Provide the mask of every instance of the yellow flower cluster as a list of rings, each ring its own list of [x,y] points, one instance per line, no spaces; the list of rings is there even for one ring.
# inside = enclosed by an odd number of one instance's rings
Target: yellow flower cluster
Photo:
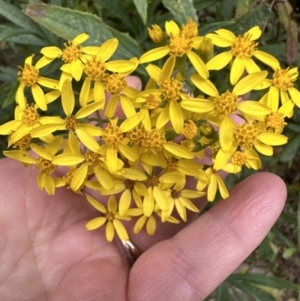
[[[292,117],[294,104],[300,108],[300,92],[293,86],[298,74],[297,68],[282,69],[276,58],[258,49],[258,39],[262,33],[257,25],[239,37],[224,29],[220,29],[203,37],[199,35],[196,23],[190,20],[180,28],[174,21],[166,22],[164,32],[157,24],[149,28],[149,35],[158,46],[139,57],[128,60],[110,60],[118,46],[118,40],[114,38],[105,42],[100,46],[82,46],[89,36],[84,33],[65,43],[63,50],[55,46],[41,48],[41,58],[34,65],[32,56],[28,57],[19,71],[19,87],[16,93],[15,119],[0,126],[0,135],[9,135],[8,150],[4,152],[5,156],[20,161],[25,167],[35,165],[39,170],[37,182],[40,189],[44,189],[49,195],[53,195],[58,187],[65,186],[76,193],[84,194],[88,202],[100,212],[100,216],[88,222],[85,228],[92,230],[106,224],[106,237],[108,241],[113,241],[115,230],[121,239],[128,239],[128,233],[122,222],[136,217],[133,233],[139,233],[144,226],[149,236],[155,233],[157,221],[175,223],[187,220],[187,211],[199,212],[194,200],[206,195],[208,201],[213,201],[218,190],[223,198],[228,198],[228,191],[219,172],[238,173],[243,166],[257,170],[262,166],[258,153],[268,156],[273,155],[273,146],[286,144],[288,138],[281,134],[286,124],[285,117]],[[128,85],[126,77],[134,72],[139,65],[149,63],[146,68],[150,78],[144,89],[140,91]],[[41,76],[41,69],[50,64],[59,67],[59,77],[54,79]],[[214,84],[214,74],[220,70],[228,75],[228,84],[219,87]],[[47,112],[54,101],[61,103],[62,110],[60,116],[48,116]],[[97,191],[100,197],[107,196],[107,207],[90,195],[92,190]],[[214,55],[214,45],[226,51]],[[187,188],[186,184],[191,177],[195,186]],[[159,66],[150,63],[161,58]],[[253,99],[253,90],[260,99]]]

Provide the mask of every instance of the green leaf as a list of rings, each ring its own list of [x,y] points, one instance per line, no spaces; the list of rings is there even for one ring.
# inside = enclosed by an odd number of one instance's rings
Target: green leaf
[[[233,281],[233,279],[230,279],[230,283],[231,283],[240,290],[253,298],[253,300],[258,301],[275,301],[275,298],[269,293],[251,285],[249,283],[245,283],[237,281]]]
[[[297,233],[298,247],[300,250],[300,201],[299,201],[297,213]]]
[[[54,6],[43,4],[36,4],[27,7],[26,14],[38,23],[57,35],[66,40],[71,40],[81,33],[86,33],[90,36],[85,45],[100,45],[107,40],[114,37],[110,30],[106,26],[100,18],[89,13],[73,10],[67,8]],[[133,47],[128,47],[128,41],[134,41],[129,36],[125,37],[127,35],[119,33],[122,38],[116,53],[115,58],[131,58],[134,56],[139,56],[141,50],[140,49],[137,44]]]
[[[148,4],[148,0],[133,0],[134,3],[136,7],[137,11],[141,18],[144,24],[146,25],[147,21],[147,14]]]
[[[192,0],[162,0],[163,5],[171,12],[176,20],[181,24],[187,23],[189,18],[192,18],[198,25],[198,20],[194,6]]]
[[[287,125],[287,129],[291,130],[297,133],[300,133],[300,125],[298,125],[300,124],[290,123]]]
[[[229,277],[231,281],[232,280],[236,282],[239,281],[265,286],[272,287],[280,289],[289,289],[298,290],[300,289],[300,285],[292,283],[292,282],[276,277],[268,276],[261,274],[256,274],[250,273],[248,274],[234,274]]]
[[[9,67],[0,66],[0,79],[2,82],[11,83],[15,83],[17,80],[17,70],[13,68]]]
[[[248,13],[240,18],[237,19],[235,24],[228,27],[227,28],[237,34],[242,34],[251,28],[255,26],[260,26],[269,19],[272,13],[272,12],[268,4],[264,3],[263,3],[259,5],[258,5],[252,10]]]
[[[232,297],[229,293],[228,286],[225,280],[218,288],[217,288],[215,297],[215,301],[225,301],[223,300],[229,301],[233,301]]]
[[[194,6],[197,11],[200,10],[204,9],[212,5],[216,6],[216,2],[220,2],[224,0],[194,0]]]
[[[107,27],[112,34],[112,35],[118,39],[121,46],[129,53],[133,56],[135,56],[139,58],[143,53],[143,51],[138,43],[132,38],[127,34],[120,32],[111,27],[107,26]]]
[[[297,251],[297,248],[293,247],[291,248],[289,248],[285,249],[282,255],[283,258],[287,260],[291,258]]]
[[[285,146],[280,156],[280,161],[284,163],[286,163],[291,162],[297,153],[300,146],[300,138],[299,136],[295,136],[293,139],[289,140],[288,144]]]
[[[127,13],[125,13],[125,8],[122,1],[102,0],[93,0],[98,3],[102,6],[102,7],[106,9],[118,18],[125,24],[134,32],[136,32],[136,29],[131,19],[129,18]]]
[[[31,45],[44,46],[45,42],[26,29],[9,27],[8,26],[0,25],[0,41],[2,41],[6,40],[6,41],[15,43],[20,44]]]
[[[4,109],[14,103],[15,103],[15,95],[19,85],[19,82],[17,82],[13,85],[12,85],[10,90],[6,97],[3,101],[2,105],[2,109]]]
[[[211,33],[221,28],[228,28],[234,24],[235,24],[235,21],[231,20],[233,21],[225,21],[209,23],[207,25],[201,26],[200,27],[200,34],[202,35],[206,35],[207,33]]]
[[[9,3],[2,0],[0,0],[0,15],[1,15],[15,24],[30,31],[31,32],[40,33],[40,30],[37,24],[24,14],[20,9],[13,5]]]

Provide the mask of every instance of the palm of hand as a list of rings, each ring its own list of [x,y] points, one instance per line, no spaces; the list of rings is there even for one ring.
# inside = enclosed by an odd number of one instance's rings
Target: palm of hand
[[[179,233],[171,240],[164,241],[147,250],[131,269],[127,263],[126,256],[119,244],[107,243],[103,233],[86,231],[85,226],[86,222],[98,214],[82,197],[64,189],[59,189],[53,197],[49,197],[36,187],[36,173],[30,169],[24,169],[20,164],[7,160],[0,160],[0,262],[1,266],[0,279],[0,300],[6,301],[39,300],[71,300],[156,300],[201,300],[230,273],[255,247],[265,235],[279,214],[285,198],[285,190],[281,182],[274,176],[264,174],[266,182],[278,182],[270,196],[270,187],[261,188],[256,194],[260,197],[260,205],[244,208],[233,209],[235,200],[230,200],[223,216],[224,225],[216,220],[217,215],[224,211],[224,205],[217,206],[208,214]],[[145,250],[159,240],[172,236],[176,228],[170,231],[158,232],[156,237],[146,241],[143,235],[137,236],[136,244]],[[248,221],[240,225],[248,209],[252,210]],[[266,205],[267,201],[275,203],[277,198],[277,205],[267,210]],[[228,220],[232,220],[233,224],[239,227],[224,228]],[[235,195],[245,195],[245,191],[236,190]],[[246,236],[253,231],[257,232],[250,238]],[[220,254],[225,254],[226,258],[220,259]],[[268,199],[262,204],[261,199],[265,200],[268,192]],[[238,237],[242,232],[246,237]],[[194,234],[202,232],[200,237]],[[261,178],[254,182],[262,182]]]

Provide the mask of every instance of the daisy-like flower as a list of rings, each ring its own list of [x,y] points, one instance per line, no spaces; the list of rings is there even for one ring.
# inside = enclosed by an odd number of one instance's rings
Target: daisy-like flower
[[[266,126],[264,122],[246,122],[240,125],[236,125],[232,120],[228,128],[227,137],[230,146],[228,150],[219,153],[215,159],[215,165],[219,168],[223,167],[233,156],[237,149],[241,150],[245,152],[248,150],[253,150],[253,148],[260,153],[267,156],[272,156],[273,152],[273,146],[283,145],[283,144],[287,143],[288,137],[278,133],[274,132],[267,132]]]
[[[197,24],[190,19],[188,24],[184,25],[182,31],[174,21],[167,21],[165,24],[165,28],[166,32],[169,37],[169,41],[168,45],[156,48],[149,51],[143,54],[140,59],[141,64],[154,61],[164,57],[169,54],[172,57],[182,57],[186,55],[197,72],[205,79],[209,77],[209,73],[204,63],[200,57],[196,53],[192,51],[192,48],[199,48],[199,45],[203,39],[203,37],[199,37],[198,34]]]
[[[130,216],[126,215],[121,216],[118,211],[118,205],[115,196],[111,196],[108,201],[107,208],[105,206],[89,195],[85,194],[88,201],[93,207],[104,215],[104,216],[97,217],[89,221],[86,225],[86,230],[94,230],[106,224],[106,238],[110,243],[113,239],[116,231],[120,239],[129,240],[128,234],[126,229],[120,220],[124,220],[128,221],[132,218]]]
[[[135,127],[139,125],[143,118],[143,113],[139,112],[127,119],[122,122],[120,126],[117,125],[118,121],[118,118],[110,119],[110,123],[106,127],[102,129],[100,135],[103,142],[104,142],[99,151],[102,155],[106,157],[106,162],[108,169],[111,173],[115,173],[117,171],[118,163],[118,153],[125,157],[128,161],[135,162],[139,157],[139,152],[135,148],[128,146],[125,137],[125,133],[131,130]]]
[[[134,100],[138,92],[135,88],[129,86],[125,79],[126,73],[116,72],[112,74],[106,74],[102,82],[105,91],[112,95],[112,96],[107,103],[105,108],[104,115],[108,118],[114,118],[118,103],[120,102],[122,109],[124,113],[127,118],[132,117],[136,112],[134,102]],[[137,67],[138,61],[134,58],[130,60],[135,64],[135,67]]]
[[[241,171],[242,167],[245,166],[250,169],[251,168],[255,170],[257,170],[261,168],[261,160],[259,156],[255,150],[251,149],[247,149],[244,151],[236,151],[232,156],[231,162],[226,163],[223,167],[219,167],[226,172],[235,174]],[[221,148],[220,150],[216,157],[217,158],[223,151]],[[218,162],[218,159],[216,159],[216,162]],[[216,165],[215,163],[215,167],[217,167]]]
[[[158,215],[161,219],[162,210],[156,205],[151,215],[149,216],[145,214],[145,207],[143,207],[143,205],[142,201],[141,201],[137,203],[137,208],[132,208],[128,209],[127,214],[130,216],[135,217],[139,217],[136,222],[134,226],[133,233],[137,234],[145,227],[146,231],[148,235],[152,235],[155,233],[157,225],[156,219],[156,215]],[[181,222],[180,221],[172,216],[170,216],[166,219],[166,223],[167,222],[175,224],[179,224]]]
[[[114,187],[115,183],[111,174],[108,172],[104,157],[103,157],[98,153],[88,150],[84,152],[80,146],[80,140],[76,137],[72,131],[70,131],[68,140],[65,141],[64,151],[68,153],[72,153],[82,159],[81,165],[76,168],[73,168],[65,179],[66,179],[68,186],[75,192],[79,190],[83,187],[86,182],[87,177],[94,174],[101,185],[107,189],[111,191]]]
[[[88,59],[97,54],[99,47],[92,46],[82,47],[81,45],[89,38],[89,34],[82,33],[77,36],[72,40],[64,44],[64,49],[61,49],[55,46],[46,47],[42,48],[40,52],[44,55],[45,59],[47,60],[46,63],[50,63],[57,58],[61,59],[65,64],[62,65],[61,69],[63,72],[60,82],[60,87],[62,86],[65,79],[74,78],[77,82],[81,79],[84,68],[84,64]]]
[[[124,74],[128,74],[132,72],[136,69],[138,60],[133,59],[128,61],[126,60],[118,60],[107,62],[109,60],[116,50],[118,45],[118,40],[115,38],[106,41],[100,46],[98,51],[96,55],[88,59],[87,60],[84,65],[84,73],[86,76],[81,90],[79,99],[81,106],[85,106],[87,104],[91,88],[92,81],[94,82],[93,95],[95,101],[101,101],[104,108],[105,92],[105,88],[103,83],[107,83],[109,81],[105,78],[109,75],[105,72],[108,71]]]
[[[179,215],[183,221],[187,221],[187,215],[186,208],[194,212],[198,212],[200,211],[190,199],[199,198],[207,193],[203,192],[193,190],[184,189],[185,181],[183,181],[175,184],[174,186],[163,191],[166,196],[169,207],[168,211],[162,211],[161,214],[162,221],[165,222],[171,215],[175,207]]]
[[[281,103],[286,106],[284,108],[286,115],[290,117],[293,111],[294,105],[300,108],[300,92],[294,87],[294,83],[298,77],[298,66],[293,68],[282,69],[280,68],[276,69],[273,75],[273,79],[266,79],[262,82],[261,87],[256,87],[259,89],[269,87],[269,91],[261,98],[260,102],[272,108],[273,112],[277,111],[279,107],[279,100],[281,100]]]
[[[260,71],[258,65],[254,62],[253,57],[257,59],[275,70],[279,67],[279,63],[277,59],[271,55],[257,49],[258,42],[255,41],[260,38],[262,31],[258,26],[254,26],[242,35],[237,36],[229,30],[223,29],[216,30],[215,33],[210,33],[205,36],[212,40],[213,44],[219,47],[230,47],[230,50],[226,51],[215,56],[210,60],[208,61],[206,65],[209,70],[219,70],[223,68],[232,61],[230,76],[230,81],[233,86],[238,81],[246,69],[249,74]]]
[[[162,69],[156,66],[151,64],[146,67],[146,69],[149,75],[155,82],[159,87],[160,96],[157,93],[157,89],[150,89],[143,92],[139,93],[139,98],[152,98],[153,100],[158,97],[164,102],[166,103],[162,110],[157,118],[156,124],[156,128],[161,129],[167,122],[171,121],[173,127],[176,132],[180,134],[183,129],[184,121],[184,113],[181,107],[181,99],[188,96],[182,92],[183,86],[182,82],[176,78],[172,77],[171,76],[173,72],[175,64],[175,57],[170,57],[165,63]]]
[[[56,155],[61,148],[63,139],[62,140],[62,136],[57,136],[51,144],[48,144],[44,147],[42,147],[32,143],[30,148],[39,156],[36,158],[34,157],[26,151],[22,150],[18,150],[6,151],[4,153],[5,156],[23,163],[32,165],[38,167],[39,171],[37,181],[39,189],[45,189],[49,195],[54,195],[55,191],[55,182],[51,175],[57,168],[57,166],[71,166],[80,163],[83,159],[71,153],[60,154]]]
[[[218,170],[212,165],[205,170],[205,176],[201,175],[198,179],[198,183],[197,184],[196,189],[200,191],[200,192],[204,190],[207,185],[207,201],[212,202],[215,198],[218,189],[223,199],[225,199],[229,197],[229,193],[227,188],[223,180],[219,174],[219,170]]]
[[[88,105],[82,108],[73,116],[73,111],[75,107],[75,99],[74,94],[70,80],[66,80],[64,83],[61,94],[63,110],[67,117],[63,119],[57,116],[51,117],[47,117],[44,124],[37,127],[33,129],[30,133],[32,137],[36,137],[45,136],[50,134],[58,130],[67,130],[75,132],[80,141],[89,149],[94,152],[98,152],[100,147],[94,137],[101,135],[101,130],[97,127],[88,123],[81,122],[80,120],[90,115],[101,108],[102,106],[101,102],[95,102]]]
[[[44,116],[40,116],[38,109],[36,105],[27,106],[23,109],[18,104],[15,108],[15,114],[14,119],[0,126],[0,135],[10,135],[8,141],[8,147],[15,144],[26,136],[28,140],[31,130],[41,125],[46,123],[49,117]],[[40,135],[38,138],[48,143],[52,141],[53,137],[48,135]]]
[[[26,87],[30,87],[34,100],[37,105],[41,110],[46,111],[47,109],[47,101],[44,93],[40,85],[52,89],[58,89],[59,84],[57,80],[52,79],[43,77],[39,74],[41,66],[40,61],[37,62],[34,67],[32,60],[34,55],[33,55],[26,58],[25,63],[23,69],[21,66],[18,75],[18,79],[20,83],[16,93],[16,101],[20,106],[21,108],[25,109],[27,105],[27,102],[24,94],[24,90]]]
[[[138,126],[140,127],[136,127],[126,134],[130,143],[139,148],[140,156],[140,161],[150,166],[156,166],[165,167],[167,166],[166,157],[169,153],[172,156],[184,159],[194,159],[194,154],[190,151],[180,145],[171,141],[167,141],[165,132],[156,128],[152,128],[152,129],[148,131],[142,126]]]
[[[230,148],[232,142],[228,140],[227,133],[231,123],[231,117],[239,112],[245,117],[250,117],[259,120],[263,120],[264,117],[271,112],[271,108],[256,101],[246,100],[248,101],[240,101],[242,100],[240,96],[250,91],[261,83],[267,76],[267,71],[262,71],[253,73],[241,79],[235,86],[232,91],[233,92],[227,91],[220,95],[213,83],[208,80],[203,80],[200,76],[196,75],[191,76],[191,79],[195,86],[211,97],[208,99],[185,99],[181,102],[181,106],[187,110],[198,113],[203,113],[203,117],[209,121],[215,123],[220,127],[219,132],[220,143],[223,150],[226,151]]]

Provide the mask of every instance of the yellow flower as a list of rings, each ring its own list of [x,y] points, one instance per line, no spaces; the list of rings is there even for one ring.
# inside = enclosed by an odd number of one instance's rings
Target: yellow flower
[[[240,125],[236,125],[232,120],[228,127],[227,136],[229,147],[228,151],[224,151],[224,149],[217,154],[215,161],[215,165],[217,169],[221,169],[233,156],[237,149],[241,150],[245,152],[254,148],[260,153],[267,156],[272,156],[273,152],[273,146],[282,145],[287,143],[288,137],[275,132],[267,132],[266,127],[264,122],[246,122]],[[252,153],[249,156],[258,157]],[[261,164],[257,164],[258,167]]]
[[[128,221],[131,219],[130,216],[120,216],[117,203],[115,196],[111,196],[108,201],[107,208],[92,197],[86,194],[87,199],[90,204],[97,210],[105,216],[98,217],[91,220],[86,224],[86,230],[94,230],[100,227],[106,223],[106,238],[110,243],[113,239],[116,231],[120,239],[128,240],[129,239],[127,231],[123,225],[120,220],[124,220]]]
[[[211,97],[208,99],[184,99],[181,103],[182,107],[190,111],[198,113],[203,113],[203,117],[219,126],[219,137],[221,146],[224,151],[227,151],[231,145],[231,141],[229,141],[227,133],[231,124],[231,117],[239,112],[245,118],[253,118],[257,120],[263,120],[265,116],[271,112],[270,108],[256,101],[246,100],[248,101],[242,101],[240,96],[250,91],[265,79],[267,75],[267,71],[262,71],[253,73],[241,79],[235,86],[232,91],[233,92],[227,91],[220,95],[213,83],[208,80],[204,80],[198,76],[191,76],[192,82],[202,91]]]
[[[249,74],[260,71],[260,69],[254,61],[252,57],[254,57],[275,70],[279,67],[279,63],[276,58],[267,53],[257,49],[258,42],[254,42],[261,36],[262,31],[258,26],[254,26],[242,35],[236,36],[231,31],[224,29],[215,30],[215,33],[210,33],[205,36],[212,40],[213,44],[219,47],[229,47],[232,49],[214,56],[206,65],[209,70],[219,70],[226,66],[233,60],[230,73],[230,82],[234,85],[240,78],[246,69]]]
[[[250,169],[251,168],[255,170],[257,170],[261,168],[261,160],[259,156],[255,150],[253,149],[247,149],[244,151],[237,151],[233,154],[232,159],[232,161],[226,164],[221,169],[229,173],[236,173],[240,172],[242,167],[245,166]],[[217,153],[216,162],[217,160],[218,155]],[[224,152],[221,149],[220,152]]]
[[[18,104],[15,109],[15,119],[8,122],[0,126],[0,135],[10,135],[8,141],[8,148],[12,145],[16,145],[18,141],[21,141],[25,136],[27,140],[31,131],[31,130],[47,122],[48,117],[44,116],[41,117],[39,113],[38,114],[38,109],[36,105],[27,106],[23,109]],[[40,135],[38,138],[43,141],[47,142],[51,142],[54,136],[46,134],[47,135]],[[30,136],[32,139],[31,135]]]
[[[149,35],[153,42],[157,44],[163,42],[165,36],[164,32],[159,25],[154,24],[154,25],[150,26],[153,28],[148,28],[148,31]]]
[[[39,172],[37,181],[39,189],[45,189],[49,195],[53,195],[55,191],[55,182],[51,175],[57,168],[57,166],[71,166],[82,162],[82,158],[79,157],[70,153],[54,155],[60,151],[62,144],[62,140],[63,140],[61,136],[57,136],[52,143],[42,147],[32,143],[30,148],[38,155],[38,159],[34,157],[27,152],[23,150],[19,150],[5,151],[4,154],[5,156],[10,158],[21,162],[26,164],[30,164],[39,167]]]
[[[71,41],[64,44],[64,49],[62,50],[55,46],[46,47],[42,48],[40,52],[42,53],[49,63],[57,58],[61,59],[65,64],[62,65],[61,70],[68,75],[72,76],[76,81],[80,81],[84,68],[84,64],[88,59],[97,54],[99,47],[92,46],[82,47],[81,44],[85,42],[89,38],[89,34],[82,33],[77,36]],[[68,76],[63,76],[60,81],[61,87],[65,78],[68,78]]]
[[[159,47],[151,50],[143,54],[140,59],[141,64],[157,60],[164,57],[169,54],[172,57],[182,57],[186,55],[197,72],[205,79],[209,77],[209,73],[205,65],[200,57],[196,53],[192,51],[192,48],[198,48],[203,38],[198,36],[197,24],[196,27],[196,32],[192,23],[194,23],[191,19],[188,24],[181,30],[178,26],[174,21],[166,21],[165,26],[166,32],[169,37],[169,44],[165,46]]]
[[[20,84],[17,90],[16,95],[16,101],[20,106],[21,108],[25,109],[27,105],[26,99],[24,95],[24,91],[25,87],[30,87],[34,100],[38,107],[42,110],[47,111],[47,101],[45,95],[43,91],[39,85],[49,88],[54,89],[58,89],[58,81],[53,79],[42,77],[39,74],[39,70],[41,67],[38,60],[35,66],[32,63],[33,55],[26,58],[24,67],[22,69],[20,66],[20,71],[18,72]]]
[[[162,69],[150,64],[146,68],[146,69],[150,76],[156,83],[159,87],[160,95],[158,95],[156,89],[152,90],[146,90],[145,93],[140,93],[138,97],[150,97],[146,95],[156,95],[160,97],[166,104],[157,117],[156,126],[160,130],[165,124],[171,120],[172,125],[176,133],[181,133],[183,129],[184,123],[184,113],[181,107],[181,102],[182,97],[186,97],[182,91],[183,87],[183,83],[177,79],[171,76],[175,65],[175,57],[170,57],[164,65]]]
[[[279,101],[281,98],[281,101],[284,106],[282,109],[287,116],[291,117],[294,106],[295,103],[300,109],[300,92],[294,87],[294,83],[298,77],[298,67],[283,69],[280,68],[276,69],[273,75],[273,79],[266,79],[262,82],[261,87],[258,87],[258,89],[262,89],[268,87],[270,87],[268,92],[261,98],[260,102],[272,108],[273,112],[277,111],[279,107]]]
[[[82,159],[81,165],[76,168],[73,168],[71,172],[64,179],[69,183],[67,183],[72,190],[76,192],[82,188],[87,182],[87,177],[94,174],[101,185],[106,188],[110,190],[114,188],[114,181],[111,174],[108,172],[105,161],[105,158],[98,153],[88,150],[83,153],[82,147],[80,147],[80,142],[71,130],[69,133],[69,139],[65,142],[65,146],[64,150],[68,153],[72,153]]]
[[[205,171],[206,176],[200,176],[198,181],[197,186],[196,185],[197,190],[202,191],[207,185],[207,199],[210,203],[211,202],[215,199],[216,193],[219,189],[219,191],[223,199],[225,199],[229,197],[229,193],[223,180],[216,169],[212,166],[208,167]]]
[[[140,112],[127,119],[122,122],[120,126],[117,125],[118,121],[118,118],[110,119],[110,123],[102,130],[100,135],[102,139],[103,143],[100,150],[101,154],[106,157],[106,162],[108,169],[111,173],[115,173],[117,171],[118,157],[118,153],[125,157],[128,161],[135,162],[139,157],[139,152],[135,148],[128,146],[125,137],[124,133],[125,133],[131,130],[139,124],[143,118],[143,114]]]
[[[129,60],[118,60],[107,62],[111,57],[114,53],[117,48],[118,44],[118,40],[115,38],[106,41],[100,46],[98,51],[96,55],[88,59],[87,60],[84,65],[84,73],[86,76],[83,84],[81,90],[79,100],[81,106],[85,106],[88,101],[91,89],[92,82],[94,82],[93,93],[93,97],[96,102],[101,100],[104,108],[105,94],[105,83],[109,91],[112,84],[108,82],[107,75],[106,70],[122,74],[128,74],[132,72],[136,69],[137,65],[137,60],[133,59]],[[126,87],[123,88],[126,90]]]
[[[67,117],[63,119],[57,116],[53,117],[47,117],[44,124],[37,127],[33,129],[30,133],[32,137],[36,137],[45,136],[50,134],[58,130],[68,130],[76,133],[80,141],[89,149],[94,152],[98,152],[100,148],[99,144],[93,137],[101,135],[101,130],[97,127],[88,123],[81,122],[80,120],[87,117],[97,110],[102,106],[101,102],[95,102],[90,104],[83,107],[73,116],[73,111],[75,107],[75,99],[74,94],[70,80],[66,80],[63,85],[62,92],[62,106],[65,113]]]
[[[160,207],[156,204],[152,213],[149,217],[148,213],[144,211],[147,210],[147,207],[143,206],[143,202],[140,198],[138,202],[136,202],[137,208],[132,208],[128,209],[127,214],[130,216],[136,217],[139,216],[134,226],[133,233],[137,234],[145,227],[148,235],[152,235],[155,233],[157,224],[155,216],[157,215],[161,217],[162,213]],[[175,218],[171,216],[170,216],[164,221],[171,223],[177,224],[181,222]]]
[[[163,190],[163,192],[166,196],[169,207],[168,211],[162,211],[161,214],[162,221],[165,222],[171,215],[175,207],[179,215],[183,221],[187,221],[187,217],[186,208],[194,212],[199,212],[200,210],[191,202],[190,198],[199,198],[205,195],[205,192],[196,191],[187,189],[184,189],[185,181],[176,183],[173,187]]]

